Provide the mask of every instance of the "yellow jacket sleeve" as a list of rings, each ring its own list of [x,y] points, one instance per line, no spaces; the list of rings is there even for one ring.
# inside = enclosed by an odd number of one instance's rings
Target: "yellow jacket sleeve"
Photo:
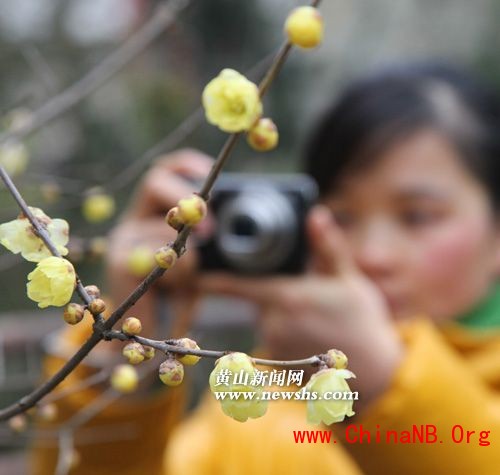
[[[351,425],[343,430],[344,439],[351,439],[346,445],[366,474],[403,473],[407,475],[465,473],[490,475],[498,472],[500,465],[500,411],[498,388],[483,377],[484,371],[491,373],[491,363],[485,365],[485,361],[493,360],[498,362],[500,357],[499,336],[480,338],[470,345],[452,346],[430,321],[416,320],[403,331],[407,352],[404,362],[397,371],[389,390],[370,406],[360,418],[350,421]],[[422,424],[429,432],[428,443],[415,440],[409,443],[402,443],[415,428],[420,429]],[[371,432],[371,442],[358,443],[361,425],[363,430]],[[385,435],[388,430],[396,431],[399,440],[396,444],[393,433],[388,443]],[[437,429],[434,443],[433,428]],[[380,442],[375,441],[380,431]],[[471,432],[467,441],[467,431]]]

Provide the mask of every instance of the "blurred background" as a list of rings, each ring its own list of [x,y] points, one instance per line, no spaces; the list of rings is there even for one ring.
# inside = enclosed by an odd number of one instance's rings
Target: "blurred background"
[[[70,256],[84,282],[95,283],[106,291],[102,262],[106,235],[127,203],[130,192],[154,158],[176,148],[190,146],[215,156],[226,137],[196,114],[204,85],[224,67],[232,67],[256,80],[262,75],[262,66],[283,41],[282,24],[290,9],[304,2],[289,0],[217,0],[203,1],[185,0],[171,25],[162,26],[141,52],[131,55],[123,68],[77,103],[69,111],[26,136],[0,146],[0,161],[11,173],[29,204],[41,207],[49,216],[67,219],[71,227]],[[328,0],[322,4],[326,35],[323,45],[313,52],[294,51],[265,100],[266,115],[273,117],[280,131],[280,146],[273,152],[256,155],[242,140],[230,160],[228,170],[275,172],[298,170],[303,142],[318,113],[350,79],[386,63],[421,58],[438,58],[468,66],[500,88],[500,61],[498,57],[500,0],[397,0]],[[136,34],[144,35],[161,2],[150,0],[0,0],[0,132],[17,130],[33,119],[33,113],[59,93],[78,82]],[[0,402],[2,407],[28,391],[38,378],[42,337],[63,324],[58,310],[39,310],[26,295],[26,276],[34,266],[0,248]],[[116,207],[114,214],[104,221],[90,224],[82,215],[82,201],[97,188],[113,197]],[[21,450],[27,439],[14,439],[6,432],[0,432],[0,473],[24,473]],[[0,222],[12,221],[19,213],[5,187],[0,187]]]

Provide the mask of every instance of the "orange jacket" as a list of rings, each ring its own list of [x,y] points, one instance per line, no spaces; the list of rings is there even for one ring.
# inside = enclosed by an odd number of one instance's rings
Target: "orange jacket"
[[[82,475],[118,474],[123,475],[143,474],[158,475],[185,473],[192,475],[274,475],[281,472],[288,475],[319,474],[338,475],[370,474],[445,474],[454,473],[497,474],[500,466],[500,407],[498,393],[500,386],[500,330],[471,330],[453,323],[439,329],[426,319],[416,319],[399,327],[407,350],[404,361],[396,373],[388,390],[360,415],[334,427],[336,444],[295,444],[293,430],[322,429],[306,425],[304,402],[272,401],[265,417],[243,423],[234,421],[223,414],[218,403],[208,395],[190,416],[174,429],[182,403],[182,388],[168,389],[150,400],[134,404],[121,401],[98,416],[91,424],[105,426],[126,420],[138,428],[135,440],[83,445],[78,449],[82,456],[82,464],[71,474]],[[376,433],[379,428],[384,442],[386,430],[399,431],[412,430],[413,425],[436,428],[438,438],[436,443],[376,443]],[[57,450],[40,447],[33,450],[34,474],[39,475],[52,474]],[[64,399],[60,404],[61,413],[68,414],[85,405],[96,395],[89,392]],[[345,429],[350,423],[372,433],[372,443],[346,443]],[[48,369],[56,363],[53,357],[47,360]],[[467,431],[475,431],[466,443]],[[356,434],[351,427],[349,434],[352,439]]]

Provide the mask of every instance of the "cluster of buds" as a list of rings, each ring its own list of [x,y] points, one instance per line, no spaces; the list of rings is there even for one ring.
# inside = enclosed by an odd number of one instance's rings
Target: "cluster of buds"
[[[86,306],[73,302],[66,305],[63,314],[63,318],[65,322],[71,325],[75,325],[82,321],[84,317],[86,308],[94,315],[97,315],[103,312],[106,308],[106,304],[100,297],[100,291],[98,287],[94,285],[89,285],[84,288],[91,300]]]
[[[19,414],[9,419],[8,425],[12,432],[17,433],[23,433],[28,428],[29,422],[28,416],[34,417],[43,422],[52,422],[56,420],[58,416],[58,410],[56,405],[52,403],[48,403],[42,405],[36,406],[28,410],[26,414]]]
[[[178,231],[185,225],[192,226],[196,225],[204,219],[207,213],[207,205],[204,199],[194,192],[192,196],[181,199],[177,204],[177,205],[169,210],[165,218],[168,225]]]
[[[191,366],[197,364],[200,359],[200,356],[192,354],[185,354],[177,353],[175,354],[169,353],[168,358],[159,366],[159,379],[166,385],[172,387],[178,386],[182,383],[184,376],[184,365]],[[198,344],[193,340],[189,338],[182,338],[175,341],[175,346],[188,350],[200,350]]]

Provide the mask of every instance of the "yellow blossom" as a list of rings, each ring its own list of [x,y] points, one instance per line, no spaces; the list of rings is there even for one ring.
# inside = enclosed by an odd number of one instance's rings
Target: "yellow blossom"
[[[29,158],[29,153],[25,145],[19,142],[8,142],[0,146],[0,164],[10,176],[16,176],[22,174],[25,170],[28,164]]]
[[[262,105],[257,86],[235,70],[229,69],[223,69],[219,75],[208,83],[203,92],[202,100],[208,122],[219,127],[222,130],[230,133],[239,132],[250,129],[251,127],[262,114]]]
[[[53,256],[44,259],[38,263],[36,268],[28,275],[27,292],[30,299],[38,303],[39,308],[44,308],[50,305],[55,306],[63,306],[69,302],[73,293],[76,283],[76,275],[72,264],[66,259]]]
[[[251,381],[256,375],[257,371],[250,357],[243,353],[234,352],[224,356],[217,360],[215,368],[210,375],[209,382],[212,393],[225,392],[229,397],[220,400],[222,410],[227,415],[240,422],[244,422],[249,418],[258,418],[262,416],[267,412],[268,400],[261,400],[263,387],[259,385],[250,385]],[[237,400],[230,397],[229,392],[239,393],[240,397]],[[244,398],[244,393],[253,393],[253,397],[249,399]]]
[[[36,235],[30,222],[24,215],[22,215],[14,220],[6,223],[0,224],[0,243],[15,254],[20,253],[27,261],[38,262],[47,257],[52,255],[41,239]],[[41,209],[29,207],[31,211],[38,221],[46,230],[51,240],[61,255],[66,255],[69,250],[65,247],[69,239],[69,225],[64,219],[50,219]]]
[[[338,370],[333,368],[322,370],[313,375],[305,388],[305,392],[317,393],[318,399],[307,401],[307,419],[309,423],[316,424],[323,423],[327,425],[344,420],[345,416],[350,416],[354,415],[354,411],[352,410],[353,400],[349,398],[350,388],[345,380],[356,376],[350,371],[345,369]],[[334,396],[338,397],[336,400]]]

